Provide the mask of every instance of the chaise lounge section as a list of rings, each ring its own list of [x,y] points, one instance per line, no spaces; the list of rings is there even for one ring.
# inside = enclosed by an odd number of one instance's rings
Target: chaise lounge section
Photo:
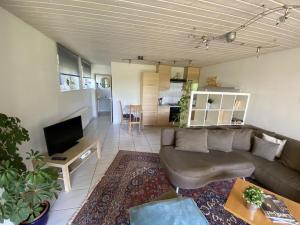
[[[224,127],[212,128],[208,129],[207,139],[210,140],[213,132],[212,130],[221,130],[225,136],[227,132],[234,132],[234,138],[232,142],[232,151],[225,151],[215,150],[210,148],[208,152],[200,152],[192,150],[178,150],[176,140],[178,143],[178,132],[183,131],[187,134],[189,129],[184,129],[166,128],[162,130],[160,158],[163,166],[166,170],[170,181],[174,186],[185,189],[195,189],[203,186],[213,181],[224,180],[239,177],[252,177],[263,186],[275,192],[300,203],[300,142],[253,126],[245,126],[235,129]],[[254,136],[261,137],[263,133],[275,136],[275,137],[287,140],[286,144],[280,157],[272,161],[266,159],[253,154]],[[190,142],[195,142],[194,148],[199,147],[196,138],[187,140]],[[223,142],[222,138],[218,138],[216,141]],[[204,130],[202,129],[191,129],[194,130]],[[208,142],[208,148],[210,147]]]

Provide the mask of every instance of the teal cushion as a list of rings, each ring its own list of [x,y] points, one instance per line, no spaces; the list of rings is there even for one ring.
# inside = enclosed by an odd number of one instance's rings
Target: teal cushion
[[[130,224],[133,225],[209,225],[209,224],[205,217],[199,209],[197,205],[193,199],[189,198],[176,198],[172,199],[152,202],[144,204],[139,206],[133,207],[129,209],[130,217]]]

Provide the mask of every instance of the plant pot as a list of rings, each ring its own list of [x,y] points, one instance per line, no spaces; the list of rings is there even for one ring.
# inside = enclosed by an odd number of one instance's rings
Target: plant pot
[[[259,207],[257,205],[250,203],[247,202],[247,208],[252,211],[256,211]]]
[[[46,203],[42,203],[41,206],[44,208],[40,215],[36,218],[35,219],[33,222],[29,223],[25,221],[21,222],[20,225],[46,225],[48,220],[48,215],[50,207],[50,203],[47,201],[44,202]]]

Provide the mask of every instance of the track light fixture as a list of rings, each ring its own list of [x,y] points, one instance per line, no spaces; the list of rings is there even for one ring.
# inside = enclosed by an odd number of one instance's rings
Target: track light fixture
[[[125,58],[121,60],[123,61],[127,61],[130,65],[133,62],[143,63],[147,63],[159,65],[162,64],[173,65],[188,65],[188,66],[192,64],[192,60],[188,59],[183,59],[167,60],[166,59],[154,60],[148,58],[144,59],[146,58],[143,56],[138,56],[135,58]]]
[[[240,31],[245,29],[252,24],[261,19],[271,14],[278,12],[282,12],[284,13],[280,16],[278,18],[275,25],[277,26],[281,24],[286,22],[290,15],[292,10],[295,9],[300,8],[300,5],[285,5],[269,9],[266,9],[264,4],[262,6],[264,9],[264,11],[256,15],[243,24],[232,30],[221,35],[215,36],[204,36],[206,35],[200,36],[192,33],[187,36],[192,39],[197,43],[195,47],[195,48],[199,48],[203,46],[207,49],[208,49],[211,42],[214,41],[224,41],[227,43],[243,46],[255,48],[256,50],[257,56],[259,56],[261,52],[261,49],[266,48],[272,48],[277,47],[280,45],[275,44],[263,46],[255,46],[254,44],[241,42],[236,41],[237,33]],[[193,27],[193,32],[195,32],[197,27]]]

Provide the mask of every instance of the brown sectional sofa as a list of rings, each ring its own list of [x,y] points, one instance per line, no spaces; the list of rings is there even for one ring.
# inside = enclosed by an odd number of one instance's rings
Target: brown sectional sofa
[[[238,177],[252,177],[263,186],[281,195],[300,203],[300,142],[287,137],[282,136],[253,126],[243,126],[235,129],[253,129],[252,142],[254,135],[260,137],[263,132],[282,139],[286,139],[287,142],[280,157],[274,161],[269,161],[258,156],[253,155],[251,151],[239,150],[235,150],[228,152],[210,150],[209,153],[188,151],[175,150],[176,134],[177,129],[171,128],[166,128],[162,130],[161,146],[160,157],[162,165],[166,168],[170,181],[174,186],[185,189],[194,189],[203,186],[212,181],[228,179]],[[227,127],[218,127],[218,129],[232,129]]]

